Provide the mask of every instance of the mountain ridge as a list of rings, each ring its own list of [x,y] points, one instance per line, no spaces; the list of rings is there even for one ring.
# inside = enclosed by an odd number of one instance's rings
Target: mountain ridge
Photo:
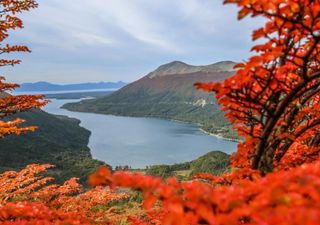
[[[81,90],[102,89],[117,89],[121,88],[126,85],[126,83],[121,81],[115,82],[89,82],[85,83],[69,84],[55,84],[48,82],[42,81],[38,81],[40,82],[30,83],[22,83],[20,87],[15,90],[17,92],[26,92],[31,91],[29,92],[40,91],[70,91]]]

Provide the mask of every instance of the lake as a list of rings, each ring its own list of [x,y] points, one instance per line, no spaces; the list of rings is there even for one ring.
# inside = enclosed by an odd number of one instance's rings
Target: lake
[[[43,110],[53,114],[64,115],[81,120],[81,126],[91,131],[91,136],[89,141],[89,145],[93,158],[106,162],[112,166],[127,165],[132,166],[132,168],[144,168],[149,165],[162,164],[171,164],[189,161],[193,160],[213,150],[220,150],[230,154],[236,150],[237,143],[228,141],[212,136],[206,134],[200,130],[198,125],[183,123],[161,119],[149,118],[141,118],[125,117],[87,113],[71,112],[60,108],[64,103],[76,102],[80,100],[52,100]]]

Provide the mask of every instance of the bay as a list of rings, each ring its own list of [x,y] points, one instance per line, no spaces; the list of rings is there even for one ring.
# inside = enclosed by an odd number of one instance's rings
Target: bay
[[[63,115],[81,120],[81,126],[91,131],[89,145],[93,158],[103,161],[114,167],[121,165],[127,165],[133,168],[145,168],[146,166],[158,164],[171,164],[184,162],[193,160],[213,150],[219,150],[231,154],[236,150],[237,143],[221,139],[217,137],[206,134],[200,130],[198,125],[194,124],[182,123],[168,120],[152,118],[142,118],[126,117],[89,113],[71,112],[60,107],[66,103],[75,102],[80,100],[53,100],[44,108],[45,111],[52,114]]]

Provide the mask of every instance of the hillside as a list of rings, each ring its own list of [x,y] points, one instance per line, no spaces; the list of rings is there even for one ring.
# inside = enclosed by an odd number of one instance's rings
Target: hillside
[[[119,82],[109,82],[89,83],[69,84],[63,84],[65,85],[59,84],[54,84],[46,82],[26,83],[21,84],[20,88],[16,88],[16,92],[37,92],[58,91],[64,91],[83,90],[104,89],[117,89],[121,88],[127,84],[119,80]]]
[[[22,168],[29,164],[38,163],[40,164],[47,163],[57,165],[52,175],[60,182],[72,177],[80,177],[82,182],[84,183],[88,174],[104,163],[92,159],[89,148],[87,146],[90,134],[89,131],[79,126],[80,121],[62,116],[54,116],[39,110],[17,114],[17,116],[26,120],[26,125],[36,125],[40,127],[36,132],[31,132],[17,136],[12,135],[0,140],[0,172],[8,170],[17,170]]]
[[[194,66],[181,62],[176,61],[160,67],[146,76],[138,80],[107,96],[92,100],[86,100],[79,103],[68,104],[63,107],[72,111],[91,112],[126,116],[145,117],[158,117],[202,124],[202,128],[207,131],[221,135],[225,137],[234,138],[236,137],[235,133],[231,130],[229,124],[220,111],[215,99],[213,95],[195,89],[192,85],[196,82],[220,81],[225,79],[234,73],[233,68],[235,62],[226,61],[213,64],[206,66]]]
[[[219,175],[229,169],[230,163],[230,155],[220,151],[212,151],[192,161],[188,162],[171,165],[157,165],[148,167],[145,171],[147,175],[158,176],[165,178],[172,176],[176,176],[181,179],[188,179],[192,176],[196,174],[203,173],[208,173],[216,175]]]

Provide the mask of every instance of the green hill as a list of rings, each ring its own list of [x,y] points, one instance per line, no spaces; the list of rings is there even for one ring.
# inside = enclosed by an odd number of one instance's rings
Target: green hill
[[[199,82],[220,81],[225,79],[234,73],[233,68],[235,63],[227,61],[221,62],[206,66],[194,66],[186,64],[182,62],[173,62],[162,66],[140,79],[107,96],[91,100],[86,100],[79,103],[72,103],[64,105],[64,108],[72,111],[91,112],[124,116],[145,117],[157,117],[201,124],[203,129],[209,132],[219,134],[225,137],[236,138],[236,134],[231,128],[228,122],[220,111],[220,109],[213,95],[197,90],[193,86],[194,83]]]
[[[221,174],[229,169],[230,161],[230,156],[224,152],[218,151],[212,151],[202,156],[197,159],[190,162],[181,163],[172,165],[156,165],[148,167],[145,171],[147,175],[159,176],[165,178],[172,176],[176,176],[181,179],[188,179],[192,176],[199,173],[208,173],[216,175],[220,175]]]
[[[89,131],[79,126],[80,121],[62,116],[55,116],[38,110],[15,115],[26,120],[26,125],[35,125],[40,127],[36,132],[31,132],[18,136],[12,135],[0,140],[0,172],[8,170],[17,170],[25,167],[26,165],[34,163],[49,163],[57,166],[53,171],[52,175],[56,178],[59,183],[71,177],[80,177],[82,182],[84,183],[88,174],[103,164],[102,162],[92,159],[89,148],[87,146],[90,134]]]

